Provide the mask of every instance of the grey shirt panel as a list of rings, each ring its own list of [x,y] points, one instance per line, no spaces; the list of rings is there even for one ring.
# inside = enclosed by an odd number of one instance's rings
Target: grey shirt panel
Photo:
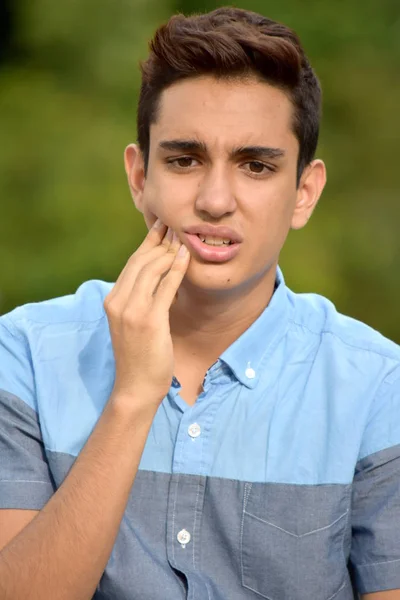
[[[0,389],[0,508],[29,509],[40,510],[48,501],[56,489],[47,461],[38,419],[36,412],[24,402],[12,394]]]
[[[400,525],[399,521],[400,507],[400,444],[369,456],[361,460],[357,464],[353,485],[352,515],[351,520],[353,529],[351,559],[354,566],[355,576],[358,590],[362,593],[369,593],[382,590],[382,580],[389,590],[398,588],[400,568]]]
[[[212,600],[242,600],[260,597],[279,600],[283,598],[352,600],[356,597],[353,591],[348,566],[351,544],[351,525],[349,519],[351,504],[351,485],[325,485],[315,486],[268,483],[255,483],[219,478],[180,474],[171,474],[140,470],[137,474],[115,545],[95,595],[95,600],[167,600],[171,599]],[[65,475],[76,459],[64,454],[50,453],[49,460],[53,470]],[[190,535],[184,545],[180,534],[184,531]]]

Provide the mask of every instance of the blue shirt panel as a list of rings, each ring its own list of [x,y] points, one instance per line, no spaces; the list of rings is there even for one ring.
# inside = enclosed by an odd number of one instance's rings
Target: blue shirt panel
[[[179,395],[180,385],[175,378],[154,419],[140,463],[141,470],[211,476],[245,481],[305,484],[348,483],[353,480],[355,462],[369,455],[400,443],[400,348],[364,324],[338,313],[331,302],[315,294],[296,294],[288,289],[278,268],[276,290],[268,306],[250,328],[227,349],[205,374],[203,392],[193,406],[187,405]],[[85,283],[72,295],[20,307],[0,318],[0,380],[4,389],[20,398],[38,413],[44,444],[48,451],[77,455],[93,429],[111,393],[115,376],[115,365],[109,329],[102,302],[114,284],[93,280]],[[194,423],[201,434],[194,438],[189,432]]]

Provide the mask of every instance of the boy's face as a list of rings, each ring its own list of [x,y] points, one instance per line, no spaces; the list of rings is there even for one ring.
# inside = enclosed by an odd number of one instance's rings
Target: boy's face
[[[126,151],[125,163],[136,206],[143,214],[149,228],[158,217],[175,231],[191,252],[192,258],[186,276],[186,282],[204,290],[240,290],[263,279],[276,266],[280,252],[290,228],[300,228],[307,222],[325,184],[325,171],[322,161],[315,161],[306,169],[298,189],[296,181],[299,144],[292,130],[293,106],[284,92],[265,83],[254,80],[228,82],[208,77],[201,77],[176,83],[162,93],[157,121],[150,129],[150,147],[148,169],[145,177],[142,158],[136,146],[129,146]],[[236,232],[240,241],[232,252],[216,248],[219,258],[207,258],[209,245],[203,253],[197,237],[193,246],[186,229],[206,224],[228,227]]]

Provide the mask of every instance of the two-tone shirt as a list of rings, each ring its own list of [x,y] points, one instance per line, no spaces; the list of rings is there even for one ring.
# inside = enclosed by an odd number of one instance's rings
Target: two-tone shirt
[[[338,312],[330,301],[316,294],[296,294],[287,287],[278,268],[276,289],[265,311],[206,371],[201,393],[192,407],[180,397],[180,383],[175,377],[153,420],[116,542],[94,597],[98,600],[254,600],[259,597],[274,600],[351,600],[361,593],[400,588],[400,347],[369,327]],[[40,510],[63,482],[99,418],[112,391],[115,377],[115,360],[103,300],[114,284],[92,279],[82,284],[74,294],[19,307],[0,318],[0,508]]]

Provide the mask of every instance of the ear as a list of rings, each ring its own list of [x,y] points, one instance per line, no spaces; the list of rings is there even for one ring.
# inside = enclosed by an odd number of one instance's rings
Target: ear
[[[291,229],[300,229],[305,226],[311,216],[314,209],[321,195],[326,183],[326,169],[323,160],[314,160],[305,168],[301,177],[300,182],[298,187],[296,205],[292,218]]]
[[[124,155],[125,170],[127,175],[129,187],[131,192],[134,203],[137,209],[142,213],[142,201],[145,182],[145,170],[143,157],[138,145],[134,144],[129,144],[125,150]]]

